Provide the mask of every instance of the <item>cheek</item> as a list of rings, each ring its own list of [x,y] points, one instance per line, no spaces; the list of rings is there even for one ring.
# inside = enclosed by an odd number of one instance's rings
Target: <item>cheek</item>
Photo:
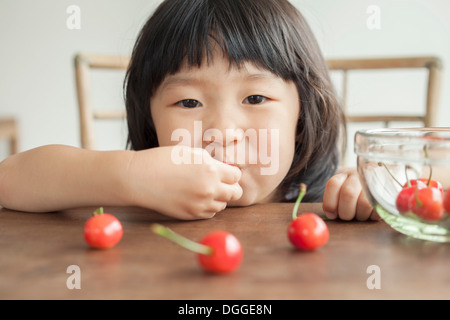
[[[267,140],[268,155],[269,153],[274,161],[278,161],[280,168],[284,172],[289,169],[293,159],[295,150],[295,149],[297,118],[292,115],[286,115],[283,117],[273,117],[273,121],[267,124],[267,128],[272,128],[268,131]]]
[[[153,116],[153,120],[155,127],[156,133],[158,138],[159,146],[164,147],[162,146],[185,145],[190,145],[190,141],[186,137],[186,129],[180,129],[186,127],[181,123],[179,123],[173,119],[163,116],[157,114]]]
[[[237,205],[247,205],[269,201],[271,196],[276,189],[287,175],[291,166],[294,157],[295,145],[295,131],[292,127],[289,131],[285,129],[279,129],[279,143],[272,143],[267,157],[268,163],[249,167],[244,171],[240,183],[243,188],[244,194]]]
[[[269,145],[270,162],[268,168],[261,168],[262,172],[261,177],[262,180],[270,181],[272,186],[274,184],[278,185],[284,178],[287,175],[293,161],[295,149],[295,128],[283,127],[276,131],[276,134],[272,134]]]
[[[156,133],[158,141],[160,147],[174,145],[177,143],[171,141],[172,137],[172,133],[178,128],[180,128],[180,124],[174,119],[170,115],[162,106],[161,98],[158,96],[151,98],[150,103],[150,111],[155,128]]]

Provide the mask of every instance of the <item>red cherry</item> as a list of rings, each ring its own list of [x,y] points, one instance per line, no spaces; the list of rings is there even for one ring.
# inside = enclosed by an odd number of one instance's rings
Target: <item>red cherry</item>
[[[421,178],[419,179],[410,181],[411,185],[411,186],[415,186],[416,184],[420,187],[418,188],[425,187],[431,187],[439,189],[442,193],[443,192],[443,188],[442,184],[439,181],[435,180],[430,180],[426,178]],[[409,185],[405,184],[404,187],[406,187]]]
[[[405,213],[411,211],[413,204],[413,200],[415,196],[416,185],[418,189],[428,188],[427,184],[429,183],[429,187],[435,188],[442,192],[443,192],[443,188],[441,183],[439,181],[426,179],[427,178],[421,178],[419,179],[410,180],[410,187],[407,182],[403,187],[402,191],[398,195],[396,201],[396,207],[400,213]]]
[[[438,221],[442,219],[444,215],[443,194],[438,188],[428,187],[426,188],[416,190],[415,196],[412,202],[412,210],[416,215],[424,220],[429,221]]]
[[[450,214],[450,189],[448,189],[445,194],[444,199],[444,208],[447,213]]]
[[[314,213],[304,213],[299,217],[294,220],[289,224],[288,231],[288,236],[290,241],[296,248],[309,251],[314,250],[324,245],[328,242],[329,238],[329,231],[327,226],[323,219]]]
[[[211,273],[224,274],[233,272],[240,266],[243,259],[243,252],[242,247],[238,239],[232,234],[221,230],[210,232],[199,242],[195,242],[176,233],[170,229],[159,224],[153,224],[152,227],[153,232],[170,240],[190,251],[197,253],[197,258],[199,263],[204,270]]]
[[[233,234],[223,231],[214,231],[208,234],[199,242],[213,249],[211,254],[197,254],[198,260],[203,269],[209,272],[218,273],[229,273],[237,269],[241,264],[243,257],[243,253],[241,245],[238,239]]]
[[[316,213],[305,213],[298,217],[297,214],[298,207],[306,192],[306,185],[300,183],[300,192],[293,210],[292,216],[292,220],[289,225],[287,230],[288,238],[293,246],[301,250],[311,251],[325,245],[329,239],[329,231],[325,222]]]
[[[442,184],[438,181],[434,180],[431,180],[429,185],[427,186],[437,188],[439,191],[443,193],[444,192]]]
[[[122,225],[118,219],[112,215],[107,213],[103,213],[103,208],[99,208],[94,212],[94,216],[89,219],[86,223],[84,227],[84,237],[87,244],[93,248],[100,249],[108,249],[116,245],[121,239],[123,235],[123,229]]]
[[[396,199],[396,204],[397,210],[401,213],[405,213],[410,211],[412,207],[412,201],[414,197],[416,187],[410,186],[412,187],[407,187],[402,189],[399,193]]]
[[[407,184],[409,183],[405,183],[403,186],[403,188],[413,187],[417,185],[418,185],[419,188],[423,188],[427,187],[427,185],[428,179],[424,179],[420,178],[422,179],[414,179],[409,181],[410,185]]]

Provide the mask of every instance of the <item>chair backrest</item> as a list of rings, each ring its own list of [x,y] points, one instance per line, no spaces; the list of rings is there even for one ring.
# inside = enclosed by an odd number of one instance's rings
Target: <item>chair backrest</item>
[[[329,71],[342,71],[343,77],[342,94],[342,101],[348,122],[382,122],[387,126],[392,122],[422,122],[424,126],[431,127],[436,125],[439,105],[439,96],[441,87],[442,63],[440,59],[435,57],[402,57],[398,58],[360,59],[331,59],[327,60]],[[379,70],[382,69],[428,69],[428,74],[426,98],[424,111],[420,114],[402,115],[385,115],[381,114],[367,115],[359,115],[349,114],[347,109],[348,99],[348,74],[354,70]],[[82,53],[75,56],[76,81],[80,116],[80,131],[82,148],[95,149],[94,120],[117,119],[124,119],[126,115],[125,111],[98,110],[93,108],[91,100],[91,84],[90,79],[92,69],[109,69],[124,70],[129,66],[130,56],[99,55]]]
[[[92,69],[103,69],[126,70],[131,57],[125,56],[101,55],[80,53],[75,56],[75,70],[77,91],[80,120],[80,125],[81,147],[87,149],[96,149],[96,144],[94,132],[94,120],[124,119],[127,114],[123,111],[101,110],[96,110],[92,104],[91,93],[91,73]]]
[[[439,96],[441,87],[442,67],[442,63],[440,59],[436,57],[399,57],[395,58],[359,59],[331,59],[327,60],[329,70],[333,71],[338,70],[342,71],[343,79],[341,98],[346,117],[348,122],[383,122],[387,127],[390,122],[422,122],[425,127],[431,127],[436,125],[439,105]],[[419,114],[401,115],[384,114],[362,115],[353,115],[348,112],[348,76],[350,71],[357,70],[379,70],[382,69],[388,70],[399,69],[428,69],[427,88],[425,106],[423,113]]]
[[[341,101],[348,124],[347,151],[342,154],[341,165],[346,167],[350,163],[355,163],[353,158],[356,156],[351,153],[353,145],[353,138],[351,134],[351,130],[356,131],[363,128],[381,123],[383,127],[388,127],[393,123],[397,126],[410,126],[411,123],[420,123],[425,127],[435,127],[437,123],[442,74],[442,63],[440,59],[436,57],[397,57],[394,58],[352,59],[331,59],[327,60],[328,67],[330,72],[337,71],[342,72],[342,83]],[[348,105],[349,98],[349,74],[353,71],[363,71],[364,76],[370,74],[370,71],[386,71],[399,70],[402,69],[421,69],[426,71],[425,101],[423,103],[422,111],[418,111],[399,114],[391,113],[387,114],[380,111],[381,107],[364,108],[364,115],[351,112]],[[395,107],[394,110],[389,110],[396,112]]]

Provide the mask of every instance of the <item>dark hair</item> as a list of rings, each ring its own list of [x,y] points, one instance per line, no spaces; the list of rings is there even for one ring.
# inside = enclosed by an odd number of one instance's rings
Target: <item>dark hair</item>
[[[285,80],[295,82],[299,92],[301,107],[297,126],[295,154],[291,168],[278,189],[276,201],[290,201],[297,196],[300,182],[308,184],[308,192],[303,201],[321,201],[326,182],[336,171],[340,157],[339,149],[341,133],[345,133],[345,121],[328,74],[327,66],[312,32],[307,23],[298,10],[286,0],[164,0],[144,26],[139,35],[132,54],[130,65],[125,78],[124,89],[129,132],[128,147],[134,150],[141,150],[159,146],[158,141],[150,110],[150,98],[167,75],[176,73],[185,62],[190,66],[200,66],[204,58],[208,61],[212,58],[213,49],[217,43],[229,61],[239,67],[242,63],[249,62],[268,70]]]

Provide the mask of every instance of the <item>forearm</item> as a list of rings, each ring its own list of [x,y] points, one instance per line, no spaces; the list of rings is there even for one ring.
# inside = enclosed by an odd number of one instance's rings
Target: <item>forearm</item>
[[[55,145],[42,147],[15,155],[7,159],[0,164],[0,205],[12,209],[26,211],[52,211],[83,206],[108,205],[128,205],[124,185],[126,170],[132,155],[133,151],[92,151],[66,146]]]

